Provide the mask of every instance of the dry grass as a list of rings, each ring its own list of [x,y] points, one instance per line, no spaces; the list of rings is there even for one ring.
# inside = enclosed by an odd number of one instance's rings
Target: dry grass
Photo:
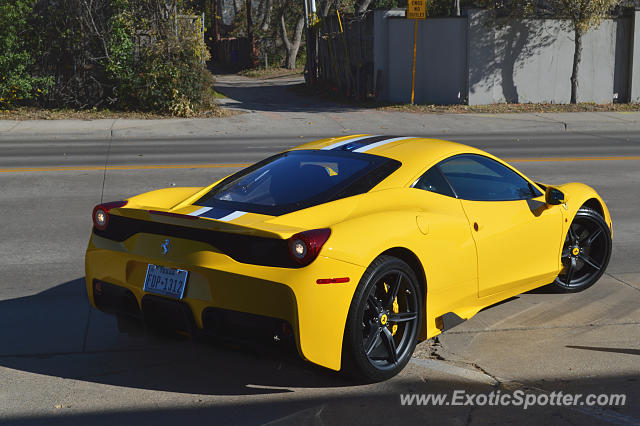
[[[75,109],[47,109],[31,107],[19,107],[19,108],[8,110],[0,110],[0,120],[63,120],[67,119],[78,120],[121,119],[136,119],[149,120],[179,118],[169,114],[165,114],[148,112],[130,111],[121,111],[105,109],[73,110]],[[240,113],[237,111],[230,110],[220,107],[216,107],[209,110],[197,111],[189,118],[214,118],[231,116]]]
[[[309,88],[303,84],[292,86],[288,89],[303,95],[330,101],[353,107],[375,109],[386,111],[395,111],[428,114],[461,114],[470,113],[487,114],[510,113],[596,112],[640,112],[640,103],[625,103],[597,104],[593,103],[565,104],[551,104],[529,103],[518,104],[506,103],[468,106],[470,105],[428,105],[394,104],[386,102],[378,102],[372,99],[358,100],[341,96],[336,89],[320,88]]]
[[[271,78],[287,76],[301,75],[304,71],[304,67],[300,67],[292,70],[285,68],[275,67],[266,69],[260,68],[245,70],[238,72],[238,75],[241,75],[247,77],[259,79]]]
[[[487,114],[506,113],[537,113],[572,112],[636,112],[640,111],[640,104],[628,104],[624,103],[616,104],[597,104],[593,103],[565,104],[509,104],[504,103],[500,104],[480,105],[475,106],[461,105],[412,105],[408,104],[400,105],[387,105],[379,106],[378,109],[390,111],[397,111],[419,113],[457,114],[466,113],[483,113]]]

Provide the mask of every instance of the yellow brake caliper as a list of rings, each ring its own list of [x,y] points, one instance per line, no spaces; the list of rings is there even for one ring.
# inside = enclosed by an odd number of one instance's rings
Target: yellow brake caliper
[[[394,300],[392,309],[394,313],[399,313],[399,306],[397,300],[397,296]],[[397,331],[399,325],[395,324],[392,327],[392,335],[395,335]],[[385,293],[386,291],[388,294],[389,288],[386,283],[382,283],[384,284]]]

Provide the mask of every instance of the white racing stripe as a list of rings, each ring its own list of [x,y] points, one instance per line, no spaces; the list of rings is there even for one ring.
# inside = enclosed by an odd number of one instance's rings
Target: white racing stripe
[[[236,211],[218,219],[216,220],[223,221],[230,221],[242,216],[246,214],[248,212],[240,211]]]
[[[188,215],[193,216],[198,216],[212,209],[211,207],[203,207],[193,212],[188,214]]]
[[[353,151],[351,152],[355,152],[362,153],[378,147],[392,142],[409,139],[416,138],[414,137],[397,137],[399,138],[394,138],[385,140],[364,146]]]
[[[321,148],[321,150],[330,150],[345,145],[349,143],[368,138],[378,136],[380,135],[366,135],[364,136],[363,136],[352,138],[338,142],[335,143],[331,145]]]

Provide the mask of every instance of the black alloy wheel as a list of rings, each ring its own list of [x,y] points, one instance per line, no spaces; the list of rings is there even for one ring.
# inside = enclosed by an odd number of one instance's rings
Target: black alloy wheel
[[[563,267],[561,274],[556,279],[554,284],[557,288],[566,292],[576,292],[581,291],[591,286],[602,276],[609,262],[612,246],[611,232],[607,224],[600,214],[589,208],[583,207],[577,213],[569,228],[564,244],[561,256]]]
[[[346,328],[343,360],[350,372],[360,378],[373,381],[385,380],[395,375],[404,368],[414,351],[422,316],[422,294],[414,271],[402,260],[388,256],[381,256],[372,263],[363,276],[353,299]]]

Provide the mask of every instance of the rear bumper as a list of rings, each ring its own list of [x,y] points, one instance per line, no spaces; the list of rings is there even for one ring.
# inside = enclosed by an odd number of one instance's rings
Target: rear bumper
[[[210,330],[222,313],[237,312],[264,318],[263,323],[269,326],[272,319],[289,324],[299,353],[304,359],[335,370],[340,370],[343,336],[349,307],[356,287],[364,271],[363,267],[321,256],[305,268],[293,269],[252,265],[237,262],[206,244],[177,238],[171,238],[171,252],[165,256],[160,255],[160,246],[166,237],[141,233],[121,243],[92,235],[86,254],[85,263],[88,297],[93,306],[107,312],[142,316],[146,301],[163,298],[147,294],[142,289],[148,263],[189,270],[186,292],[181,303],[192,317],[194,328],[206,331]],[[350,277],[350,282],[323,285],[315,284],[318,278]],[[94,294],[96,280],[106,283],[101,294]],[[245,333],[250,330],[246,327],[232,326],[231,332]],[[116,286],[115,296],[106,296],[108,284]]]
[[[286,320],[247,313],[211,307],[205,309],[202,313],[202,329],[198,329],[192,310],[188,304],[182,301],[149,294],[143,296],[140,305],[131,290],[121,286],[94,279],[92,283],[93,289],[93,299],[96,307],[103,312],[118,315],[118,326],[121,331],[139,333],[143,322],[148,327],[161,331],[169,331],[193,336],[203,334],[226,338],[266,347],[289,350],[298,348],[291,324]],[[140,320],[135,323],[126,320],[127,318]]]

